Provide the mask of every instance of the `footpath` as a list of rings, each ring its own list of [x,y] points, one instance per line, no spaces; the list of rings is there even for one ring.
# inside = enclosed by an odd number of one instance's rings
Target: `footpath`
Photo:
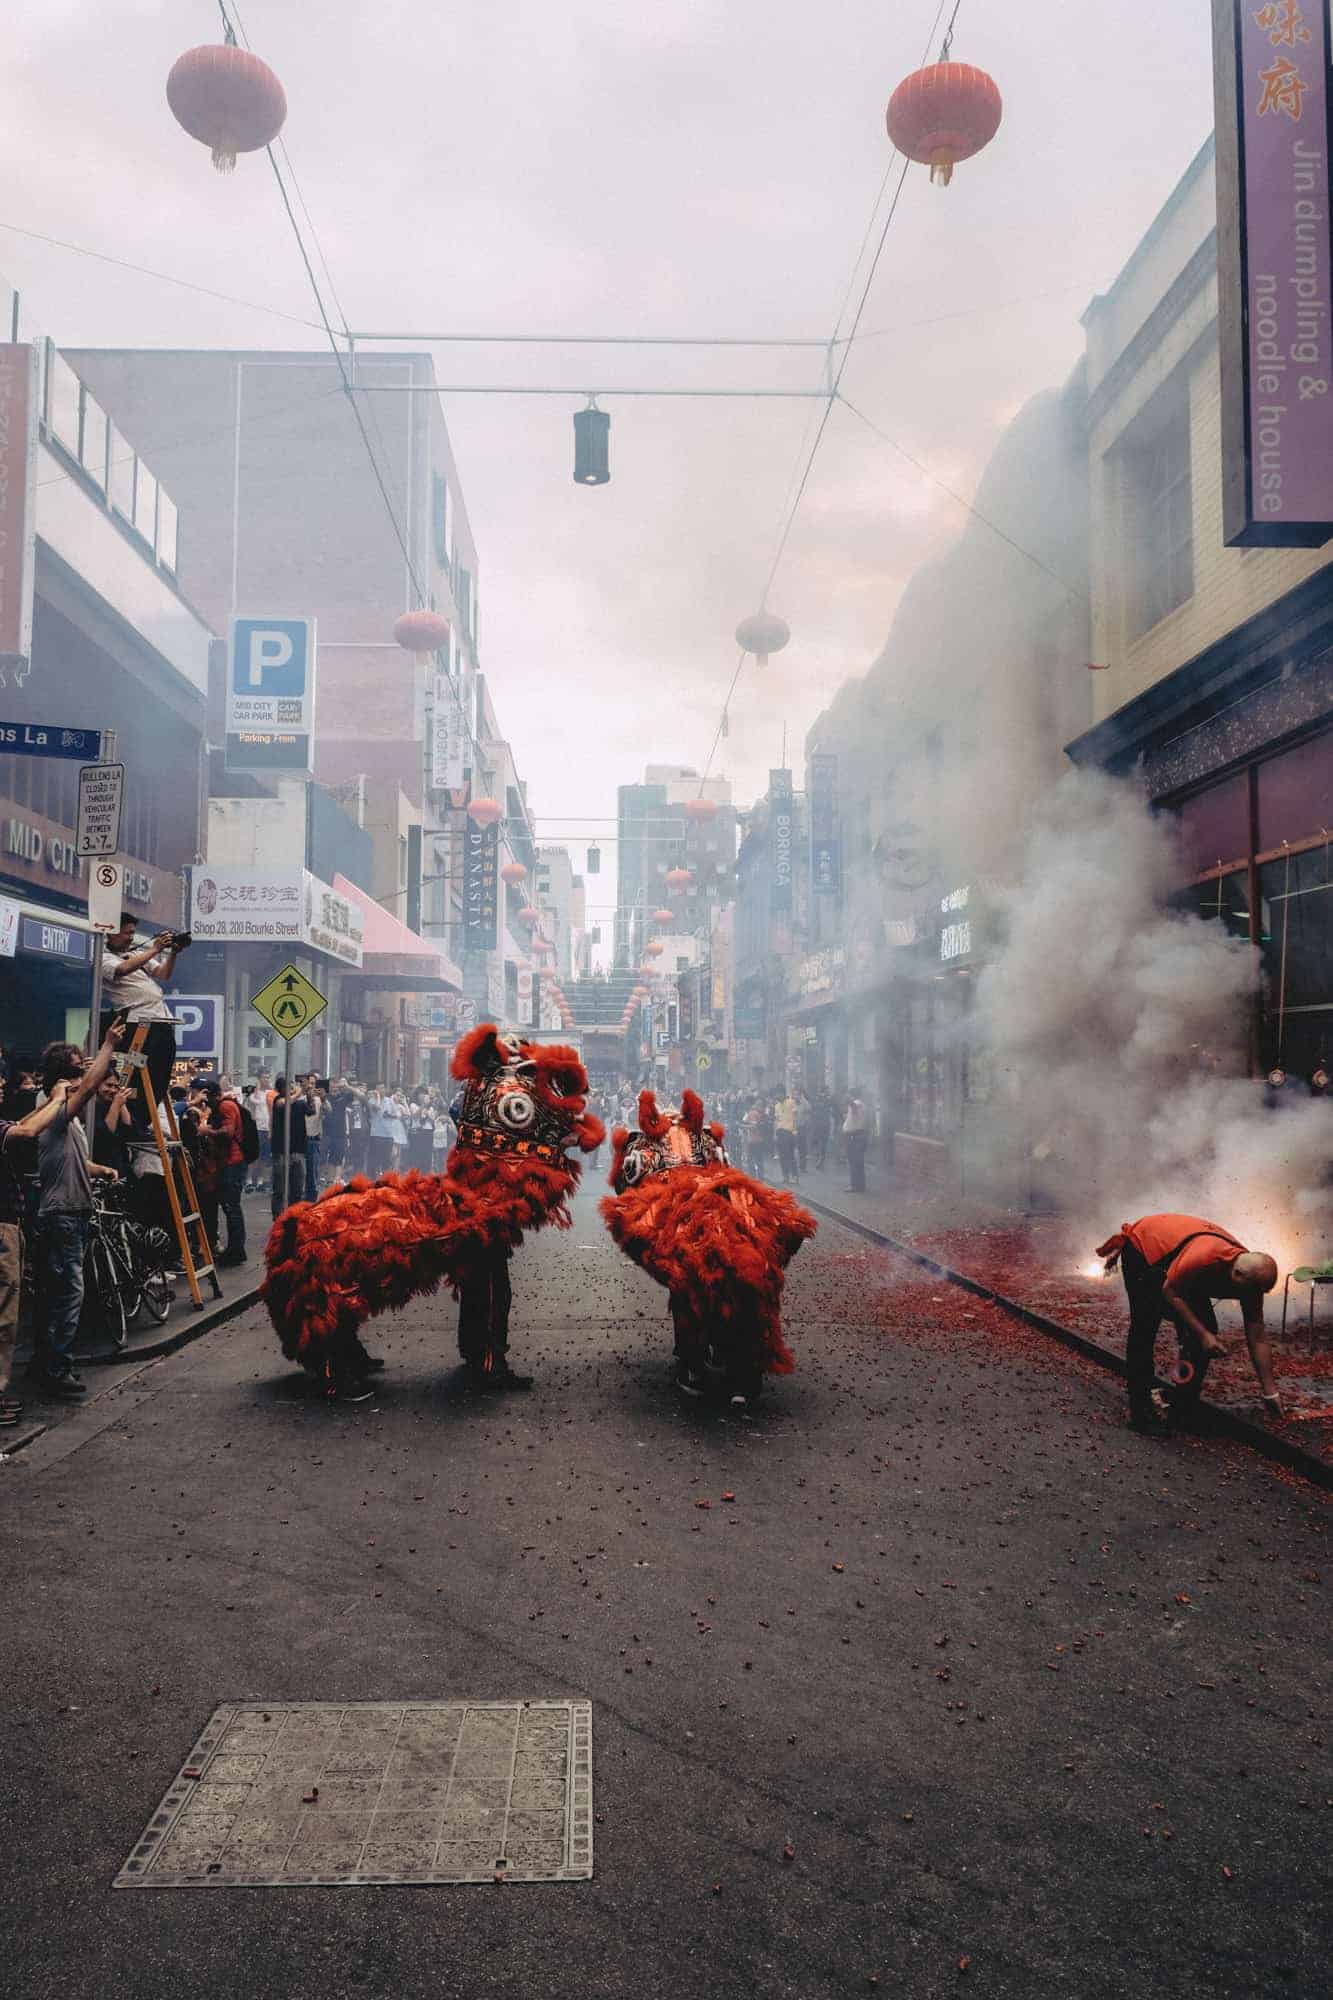
[[[819,1217],[841,1223],[853,1232],[1003,1310],[1111,1372],[1123,1375],[1127,1313],[1119,1276],[1105,1277],[1092,1249],[1103,1229],[1100,1218],[1081,1228],[1072,1218],[1025,1215],[931,1188],[894,1183],[881,1168],[868,1168],[866,1192],[850,1191],[844,1163],[831,1157],[824,1169],[808,1169],[792,1192]],[[1287,1332],[1281,1335],[1282,1291],[1280,1285],[1267,1307],[1285,1416],[1276,1422],[1263,1409],[1239,1328],[1222,1308],[1229,1354],[1210,1369],[1200,1420],[1324,1487],[1333,1489],[1333,1326],[1326,1318],[1311,1329],[1304,1293],[1293,1289]],[[1168,1337],[1164,1332],[1158,1361],[1169,1364]]]
[[[75,1364],[87,1385],[87,1395],[75,1404],[45,1399],[30,1386],[26,1372],[32,1353],[32,1328],[21,1329],[12,1390],[25,1404],[18,1428],[0,1432],[0,1462],[10,1459],[43,1434],[108,1396],[119,1394],[151,1364],[249,1309],[256,1301],[263,1268],[263,1250],[272,1219],[268,1191],[244,1196],[248,1256],[246,1264],[218,1269],[221,1297],[214,1299],[208,1279],[200,1280],[204,1308],[196,1309],[185,1277],[172,1280],[174,1297],[166,1319],[160,1324],[141,1313],[129,1330],[125,1346],[115,1347],[99,1337],[95,1325],[83,1328],[76,1349]]]

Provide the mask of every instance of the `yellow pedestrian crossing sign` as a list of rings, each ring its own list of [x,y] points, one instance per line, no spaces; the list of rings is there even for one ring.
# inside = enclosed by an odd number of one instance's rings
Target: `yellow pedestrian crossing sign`
[[[288,1042],[317,1019],[327,1006],[327,1000],[296,966],[288,964],[252,999],[252,1006]]]

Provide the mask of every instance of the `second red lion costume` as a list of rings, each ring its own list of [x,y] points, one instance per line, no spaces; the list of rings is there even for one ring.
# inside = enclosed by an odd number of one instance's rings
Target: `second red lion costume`
[[[815,1221],[790,1197],[729,1166],[720,1125],[706,1125],[703,1102],[693,1091],[685,1091],[678,1114],[661,1113],[651,1090],[639,1097],[639,1130],[613,1132],[612,1196],[603,1200],[600,1210],[617,1245],[669,1290],[676,1340],[678,1386],[689,1396],[701,1394],[710,1357],[724,1370],[733,1406],[745,1407],[757,1396],[763,1373],[788,1374],[796,1365],[781,1333],[780,1306],[787,1262],[815,1231]]]
[[[365,1372],[376,1365],[360,1343],[359,1330],[369,1318],[446,1284],[461,1296],[460,1348],[478,1386],[518,1386],[507,1365],[508,1259],[529,1228],[570,1225],[567,1203],[582,1170],[565,1148],[596,1149],[605,1133],[600,1121],[586,1111],[587,1074],[573,1049],[502,1036],[493,1024],[481,1024],[458,1044],[450,1071],[463,1084],[458,1137],[443,1174],[388,1174],[373,1183],[360,1176],[313,1203],[294,1204],[278,1218],[268,1241],[263,1297],[284,1352],[322,1380],[331,1397],[358,1397]]]

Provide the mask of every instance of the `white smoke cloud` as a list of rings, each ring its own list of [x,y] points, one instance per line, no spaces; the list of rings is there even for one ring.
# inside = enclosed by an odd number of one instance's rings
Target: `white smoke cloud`
[[[1243,1076],[1248,1011],[1260,973],[1254,948],[1195,916],[1173,913],[1167,898],[1182,877],[1169,823],[1153,818],[1133,785],[1081,770],[1067,774],[1031,818],[1017,885],[999,893],[1006,935],[979,978],[971,1032],[990,1053],[1000,1089],[1012,1103],[1032,1148],[1033,1181],[1091,1242],[1127,1220],[1158,1209],[1203,1214],[1277,1257],[1284,1270],[1305,1258],[1333,1254],[1333,1108],[1324,1100],[1266,1109],[1261,1086]]]

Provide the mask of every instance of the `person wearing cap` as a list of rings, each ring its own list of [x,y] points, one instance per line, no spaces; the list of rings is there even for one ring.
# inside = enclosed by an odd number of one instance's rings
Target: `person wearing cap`
[[[1171,1321],[1181,1348],[1181,1378],[1168,1394],[1174,1415],[1186,1415],[1199,1401],[1210,1361],[1226,1351],[1218,1331],[1215,1301],[1234,1298],[1241,1305],[1246,1341],[1266,1408],[1274,1417],[1282,1414],[1263,1317],[1263,1296],[1277,1284],[1278,1266],[1270,1254],[1248,1250],[1233,1234],[1211,1221],[1187,1214],[1157,1213],[1126,1224],[1097,1249],[1109,1270],[1120,1262],[1130,1313],[1125,1359],[1130,1416],[1133,1428],[1152,1435],[1170,1428],[1153,1406],[1154,1347],[1163,1317]]]

